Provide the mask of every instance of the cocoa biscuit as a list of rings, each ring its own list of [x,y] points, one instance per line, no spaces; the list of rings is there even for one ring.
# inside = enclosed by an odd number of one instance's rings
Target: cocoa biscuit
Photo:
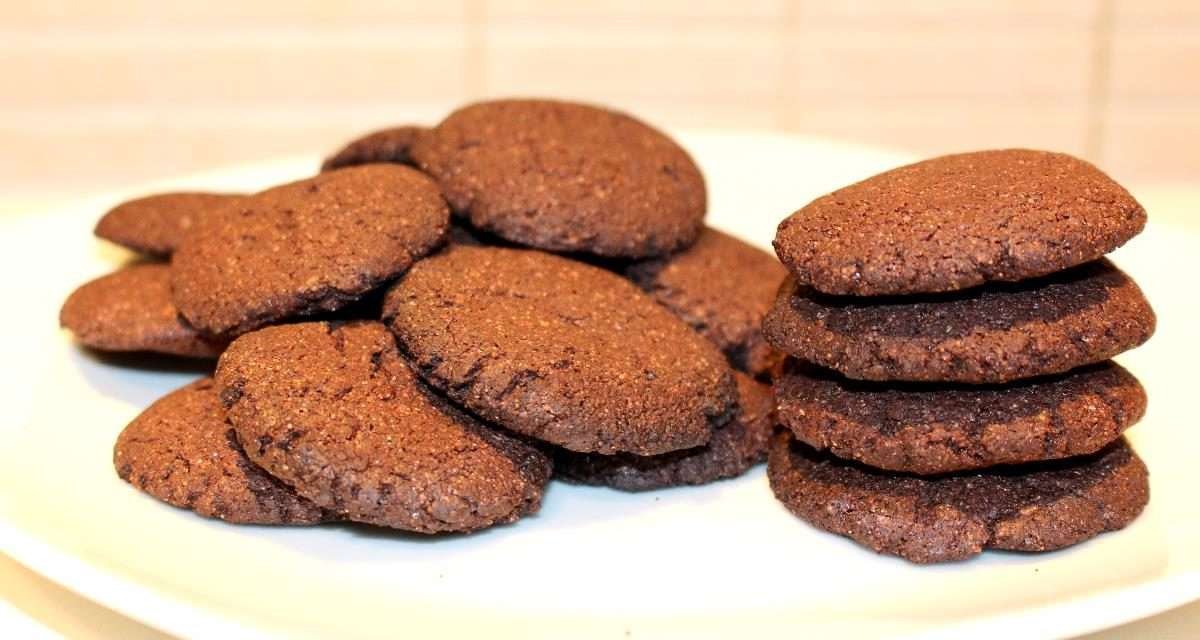
[[[200,192],[173,192],[152,195],[121,203],[106,213],[98,222],[94,230],[95,235],[137,252],[155,256],[169,256],[179,245],[187,231],[199,220],[217,209],[235,202],[242,196],[238,194],[231,194]]]
[[[707,444],[713,427],[725,423],[736,401],[736,387],[730,367],[718,349],[622,277],[596,267],[538,251],[457,245],[416,265],[385,296],[384,317],[422,378],[473,412],[508,429],[578,452],[656,454]]]
[[[1132,375],[1111,360],[1051,377],[1030,379],[1001,385],[968,385],[864,382],[845,379],[833,373],[793,362],[775,386],[780,422],[810,446],[878,468],[920,474],[934,474],[1091,454],[1113,441],[1145,414],[1146,392]]]
[[[1140,514],[1149,499],[1148,471],[1123,438],[1092,455],[1020,467],[999,467],[972,473],[931,477],[898,475],[843,461],[796,441],[789,432],[780,432],[773,438],[768,461],[768,477],[776,497],[796,516],[823,530],[845,536],[880,553],[899,556],[919,564],[962,560],[980,553],[984,548],[1037,552],[1060,549],[1126,526]]]
[[[719,347],[736,367],[755,376],[764,375],[782,356],[763,340],[761,332],[762,318],[771,307],[779,287],[787,273],[774,256],[738,239],[707,227],[691,247],[666,257],[634,263],[625,269],[625,274],[654,298]]]
[[[450,214],[435,185],[419,171],[397,165],[374,164],[336,170],[260,192],[207,217],[188,234],[172,261],[173,298],[183,315],[194,327],[210,335],[234,335],[279,320],[339,309],[408,269],[411,264],[443,242]]]
[[[219,362],[216,377],[221,400],[249,458],[307,498],[341,518],[421,533],[465,532],[510,522],[536,511],[551,470],[548,458],[529,445],[490,429],[438,397],[419,380],[400,357],[391,334],[379,322],[319,323],[273,326],[249,333],[234,341]]]
[[[412,164],[409,152],[416,137],[429,130],[424,127],[409,125],[379,130],[353,140],[323,162],[321,166],[321,172],[351,166],[376,163]]]
[[[171,297],[169,267],[164,264],[141,264],[127,267],[83,284],[67,298],[60,312],[60,325],[72,332],[80,343],[99,350],[127,352],[152,352],[200,358],[216,358],[227,344],[225,340],[207,338],[199,334],[180,317]]]
[[[755,381],[740,372],[735,372],[738,388],[738,407],[734,416],[725,425],[714,430],[709,443],[704,446],[652,456],[584,454],[555,448],[554,466],[556,475],[568,480],[584,484],[607,486],[626,491],[642,491],[677,486],[706,484],[717,480],[739,476],[755,465],[765,460],[769,440],[775,425],[773,399],[770,387]]]
[[[852,378],[871,380],[943,381],[974,383],[1000,383],[1022,378],[1059,373],[1080,366],[1103,361],[1145,342],[1155,330],[1155,315],[1137,285],[1107,260],[1100,260],[1041,278],[1017,283],[994,283],[961,292],[882,298],[831,297],[818,294],[790,279],[783,284],[774,306],[764,319],[763,334],[773,346],[795,357],[827,367]]]
[[[473,104],[458,110],[413,144],[411,153],[418,166],[435,178],[453,209],[477,227],[519,244],[555,251],[581,252],[620,257],[648,257],[678,250],[692,243],[700,232],[706,208],[706,189],[702,174],[688,154],[666,135],[623,113],[588,105],[548,100],[499,100]]]
[[[1021,149],[1008,149],[949,155],[897,168],[819,198],[780,223],[775,241],[776,253],[801,283],[828,294],[881,295],[950,291],[996,281],[1015,281],[1045,275],[1102,257],[1141,231],[1147,219],[1143,207],[1122,187],[1091,164],[1065,154]]]
[[[191,510],[202,516],[243,524],[312,524],[328,520],[328,514],[250,462],[226,420],[212,378],[204,378],[164,396],[135,418],[121,433],[114,448],[113,462],[119,476],[141,491],[172,505]]]

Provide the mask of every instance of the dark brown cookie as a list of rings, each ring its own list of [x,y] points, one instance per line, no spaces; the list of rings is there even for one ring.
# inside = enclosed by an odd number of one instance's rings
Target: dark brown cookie
[[[669,137],[628,115],[593,106],[548,100],[502,100],[472,104],[453,113],[427,135],[420,136],[411,149],[418,166],[436,179],[452,207],[477,227],[517,243],[555,251],[586,252],[607,256],[642,257],[664,254],[688,246],[699,234],[706,208],[706,192],[703,176],[688,154]]]
[[[736,401],[736,387],[730,367],[714,346],[620,276],[586,264],[536,251],[459,245],[419,263],[389,291],[384,304],[385,319],[398,338],[401,347],[425,379],[474,412],[509,429],[579,452],[655,454],[707,444],[712,428],[725,422]]]
[[[183,315],[195,328],[212,335],[235,335],[277,320],[341,308],[401,273],[444,240],[450,214],[435,185],[426,176],[408,167],[377,164],[336,170],[255,194],[202,220],[185,239],[172,261],[173,298]]]
[[[169,267],[164,264],[143,264],[127,267],[82,285],[67,298],[60,312],[60,325],[71,331],[82,344],[99,350],[129,352],[154,352],[191,357],[216,358],[223,349],[226,341],[202,337],[180,317],[171,297]]]
[[[765,459],[769,441],[775,425],[773,395],[769,386],[759,383],[739,372],[735,372],[738,388],[738,407],[734,416],[725,425],[714,430],[709,443],[704,446],[652,456],[638,456],[630,454],[609,455],[576,453],[559,448],[554,449],[554,469],[557,476],[583,484],[607,486],[626,491],[641,491],[685,485],[699,485],[740,475]]]
[[[241,195],[198,192],[173,192],[153,195],[121,203],[106,213],[98,222],[94,230],[95,235],[135,251],[155,256],[168,256],[177,248],[186,232],[199,220],[214,210],[237,201]]]
[[[775,386],[780,423],[790,428],[799,440],[844,459],[853,459],[877,468],[921,474],[933,474],[1091,454],[1120,437],[1123,431],[1141,418],[1146,408],[1146,392],[1134,377],[1117,364],[1109,361],[1049,378],[1028,379],[1000,386],[859,382],[794,362]]]
[[[375,163],[412,164],[409,152],[415,138],[429,130],[424,127],[408,125],[389,128],[373,132],[352,141],[324,161],[320,171],[327,171],[344,167]]]
[[[824,297],[790,279],[782,286],[774,307],[764,319],[763,334],[772,345],[791,355],[838,371],[851,378],[875,380],[944,381],[975,383],[999,383],[1027,377],[1059,373],[1083,365],[1100,362],[1145,342],[1155,330],[1155,316],[1136,283],[1105,259],[1041,278],[1017,283],[994,283],[962,292],[888,298]]]
[[[120,477],[142,491],[172,505],[191,510],[203,516],[243,524],[313,524],[329,519],[325,512],[250,462],[226,420],[212,378],[205,378],[177,390],[158,400],[130,423],[121,433],[114,448],[114,465]]]
[[[933,477],[895,475],[833,458],[794,440],[789,432],[780,432],[773,438],[768,463],[768,477],[776,497],[794,514],[820,529],[848,537],[880,553],[899,556],[916,563],[958,561],[978,554],[985,548],[1035,552],[1063,548],[1129,525],[1141,512],[1149,499],[1148,471],[1123,438],[1093,455],[1022,467],[1000,467],[974,473]]]
[[[400,357],[391,334],[378,322],[357,322],[345,324],[307,323],[270,327],[244,335],[233,342],[220,361],[216,375],[221,398],[249,458],[317,504],[346,519],[423,533],[470,531],[509,522],[536,511],[551,470],[548,459],[532,447],[492,430],[445,402],[424,386]]]
[[[781,356],[761,336],[761,319],[771,307],[779,287],[787,273],[774,256],[720,231],[706,228],[691,247],[668,257],[635,263],[625,270],[626,275],[662,304],[719,347],[736,367],[757,376],[766,373]]]
[[[1044,275],[1100,258],[1141,231],[1147,219],[1143,207],[1123,188],[1091,164],[1065,154],[1018,149],[949,155],[898,168],[820,197],[781,223],[774,243],[779,257],[802,283],[829,294],[880,295],[950,291],[995,281],[1016,281]]]

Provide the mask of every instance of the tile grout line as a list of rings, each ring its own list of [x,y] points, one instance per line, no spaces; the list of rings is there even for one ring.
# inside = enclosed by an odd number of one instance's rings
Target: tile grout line
[[[1103,153],[1110,97],[1111,53],[1113,37],[1114,11],[1113,0],[1099,0],[1097,13],[1092,31],[1091,72],[1088,85],[1087,116],[1087,126],[1084,144],[1085,154],[1094,161],[1102,162],[1101,154]]]

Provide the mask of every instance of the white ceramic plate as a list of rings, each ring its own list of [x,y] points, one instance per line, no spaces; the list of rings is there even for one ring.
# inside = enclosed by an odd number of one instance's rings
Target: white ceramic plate
[[[1200,508],[1195,498],[1198,441],[1193,373],[1200,358],[1194,331],[1200,319],[1193,277],[1200,236],[1153,224],[1115,259],[1140,282],[1160,315],[1158,335],[1145,347],[1120,358],[1149,388],[1150,412],[1130,436],[1152,471],[1152,500],[1145,514],[1127,529],[1057,553],[1034,555],[989,552],[969,562],[922,568],[868,551],[841,538],[816,531],[787,513],[772,497],[762,467],[741,478],[704,487],[632,494],[553,484],[537,516],[472,536],[432,539],[346,525],[300,528],[236,527],[200,518],[139,494],[117,478],[111,467],[111,446],[121,428],[153,399],[203,373],[195,368],[135,369],[125,358],[104,361],[80,351],[57,328],[57,309],[69,291],[84,280],[110,270],[128,255],[93,240],[89,230],[100,213],[121,198],[170,187],[252,190],[311,173],[317,161],[303,158],[150,185],[0,222],[6,285],[0,444],[0,543],[11,556],[65,586],[134,618],[178,635],[304,636],[647,637],[798,637],[801,633],[1042,636],[1081,633],[1141,617],[1200,597]],[[708,134],[683,136],[709,176],[712,224],[767,247],[777,222],[815,196],[904,161],[897,155],[797,138]]]

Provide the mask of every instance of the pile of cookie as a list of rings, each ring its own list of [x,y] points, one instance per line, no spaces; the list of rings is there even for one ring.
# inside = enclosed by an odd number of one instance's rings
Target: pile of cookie
[[[1149,339],[1156,318],[1136,284],[1103,256],[1143,230],[1146,213],[1128,192],[1090,164],[1063,154],[1024,150],[999,150],[946,156],[894,169],[819,198],[780,223],[774,245],[790,274],[762,327],[767,341],[790,356],[774,386],[782,430],[772,441],[767,474],[777,498],[799,518],[876,550],[922,563],[964,559],[989,548],[1029,551],[1054,550],[1127,525],[1143,510],[1149,494],[1147,470],[1121,434],[1144,415],[1147,398],[1136,378],[1108,359]]]
[[[63,305],[60,322],[92,351],[153,353],[216,361],[209,375],[156,401],[122,431],[113,452],[117,475],[156,499],[228,522],[296,525],[345,520],[427,534],[474,531],[534,514],[552,477],[631,491],[700,484],[739,475],[766,459],[773,492],[788,509],[816,526],[915,562],[957,561],[991,548],[1037,551],[1059,548],[1129,524],[1148,501],[1147,469],[1121,436],[1145,411],[1146,395],[1135,377],[1108,359],[1149,339],[1156,319],[1136,284],[1103,257],[1143,228],[1146,213],[1126,191],[1090,164],[1063,154],[1012,149],[946,156],[889,171],[817,199],[780,224],[775,257],[705,225],[705,179],[686,151],[665,134],[628,115],[596,106],[549,100],[496,100],[464,106],[433,127],[401,126],[360,137],[326,160],[316,175],[253,194],[165,193],[122,203],[103,216],[94,233],[141,255],[135,262],[78,288]]]
[[[771,389],[763,381],[782,358],[761,336],[761,323],[786,272],[774,256],[705,226],[706,186],[699,168],[677,142],[635,118],[609,109],[550,100],[498,100],[464,106],[433,127],[396,127],[353,141],[308,178],[251,194],[161,193],[119,205],[101,218],[95,234],[143,255],[143,259],[80,287],[64,303],[60,321],[89,349],[217,359],[212,374],[157,400],[122,431],[113,450],[116,473],[135,487],[170,504],[234,523],[291,524],[350,521],[424,533],[465,532],[509,522],[536,512],[552,474],[571,481],[635,490],[708,482],[737,475],[764,460],[775,423]]]

